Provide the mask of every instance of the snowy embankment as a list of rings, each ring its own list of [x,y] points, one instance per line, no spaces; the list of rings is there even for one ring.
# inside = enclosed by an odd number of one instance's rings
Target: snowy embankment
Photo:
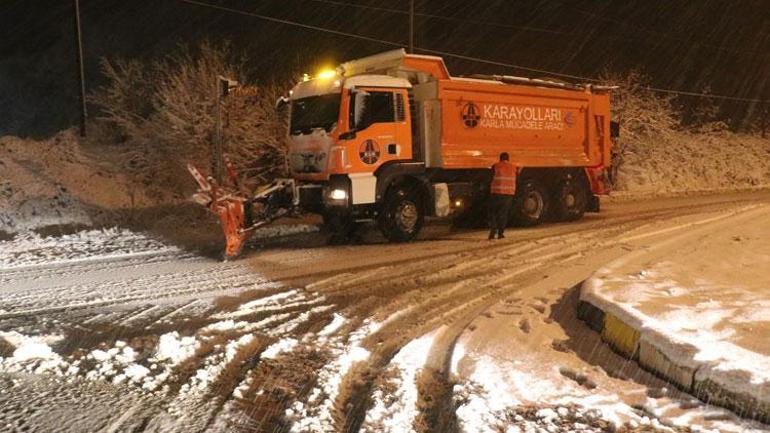
[[[637,136],[633,134],[622,134],[620,147],[623,160],[618,168],[616,191],[635,194],[653,194],[700,191],[725,191],[770,186],[770,148],[767,140],[758,136],[721,131],[710,133],[702,133],[672,130],[665,133]]]
[[[266,239],[301,234],[318,232],[320,228],[316,225],[306,224],[274,224],[255,230],[252,237],[254,239]]]
[[[145,256],[150,255],[181,254],[180,249],[165,244],[144,234],[132,232],[126,229],[110,228],[101,230],[88,230],[60,236],[52,236],[44,237],[32,232],[19,233],[9,240],[0,241],[0,269],[11,269],[31,266],[63,264],[89,260],[112,260]]]
[[[770,210],[760,207],[754,210],[709,227],[690,236],[673,241],[664,247],[633,254],[600,270],[584,284],[581,295],[585,317],[601,330],[603,338],[620,352],[700,398],[713,404],[726,406],[742,416],[770,421],[770,300],[767,289],[770,285],[770,246],[767,242],[770,231],[767,226]]]
[[[8,240],[0,240],[0,269],[11,269],[43,265],[56,265],[91,260],[114,260],[136,258],[148,256],[184,255],[179,248],[164,243],[148,235],[120,228],[107,228],[96,230],[86,230],[59,236],[42,236],[34,232],[24,232],[16,234]],[[254,239],[266,239],[319,231],[318,226],[306,224],[278,224],[259,229],[254,234]]]

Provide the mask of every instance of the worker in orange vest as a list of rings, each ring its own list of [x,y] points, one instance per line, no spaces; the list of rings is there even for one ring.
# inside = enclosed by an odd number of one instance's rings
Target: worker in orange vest
[[[489,227],[490,225],[489,239],[500,239],[504,238],[504,231],[507,225],[509,215],[512,209],[514,196],[516,187],[516,167],[510,164],[509,159],[509,155],[506,151],[499,155],[499,161],[492,166],[493,172],[493,177],[490,189],[489,218]]]

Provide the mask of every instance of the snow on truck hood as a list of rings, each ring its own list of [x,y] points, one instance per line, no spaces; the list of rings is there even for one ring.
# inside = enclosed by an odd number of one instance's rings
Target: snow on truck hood
[[[412,86],[409,81],[403,78],[394,77],[386,75],[360,75],[348,78],[344,80],[344,88],[349,89],[357,87],[378,87],[401,88],[411,88]]]
[[[342,79],[339,75],[331,78],[317,78],[299,82],[292,89],[290,95],[290,100],[296,100],[314,96],[326,95],[327,94],[339,93]]]
[[[340,92],[341,88],[350,89],[357,87],[376,87],[399,88],[412,88],[410,82],[404,78],[394,77],[387,75],[359,75],[346,78],[338,75],[326,78],[316,78],[300,82],[293,87],[290,99],[295,100],[309,97],[335,93]]]

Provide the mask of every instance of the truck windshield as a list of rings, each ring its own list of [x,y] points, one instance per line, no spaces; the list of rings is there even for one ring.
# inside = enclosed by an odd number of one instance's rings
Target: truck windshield
[[[292,101],[291,109],[290,130],[292,135],[306,134],[311,132],[315,128],[322,128],[328,132],[332,130],[336,124],[339,116],[340,100],[340,94],[327,94],[325,95],[313,96],[299,99]]]

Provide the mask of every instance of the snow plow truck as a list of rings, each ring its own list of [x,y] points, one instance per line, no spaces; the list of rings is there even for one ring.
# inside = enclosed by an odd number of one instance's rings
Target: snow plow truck
[[[534,226],[548,218],[559,221],[580,219],[585,212],[599,212],[599,195],[608,193],[611,139],[610,87],[500,75],[451,77],[441,57],[408,54],[403,50],[395,50],[341,64],[336,70],[324,71],[313,77],[306,76],[276,105],[289,105],[288,160],[289,178],[277,180],[251,193],[239,190],[237,175],[225,159],[229,181],[221,186],[191,166],[187,166],[200,185],[195,199],[218,215],[226,238],[225,257],[237,257],[251,232],[281,216],[306,212],[322,214],[325,222],[337,234],[347,234],[358,222],[375,221],[386,238],[396,242],[410,241],[421,231],[425,218],[467,214],[484,208],[492,175],[490,168],[504,151],[517,169],[517,185],[511,217],[519,225]]]

